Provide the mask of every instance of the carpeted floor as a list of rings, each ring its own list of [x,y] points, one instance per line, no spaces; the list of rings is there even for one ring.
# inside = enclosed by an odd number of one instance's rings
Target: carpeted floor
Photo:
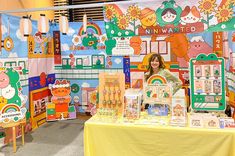
[[[25,135],[25,144],[23,147],[21,144],[21,138],[17,139],[17,152],[13,154],[13,149],[12,144],[10,144],[4,147],[0,148],[0,156],[82,156],[84,155],[83,144],[83,132],[84,124],[85,120],[77,119],[75,120],[70,120],[51,122],[45,124],[40,127],[33,132],[29,133]]]

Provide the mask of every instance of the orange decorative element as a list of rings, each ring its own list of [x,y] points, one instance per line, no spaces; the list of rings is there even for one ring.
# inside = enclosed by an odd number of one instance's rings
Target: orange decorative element
[[[232,8],[229,7],[229,5],[224,5],[220,7],[219,7],[215,16],[217,17],[218,21],[223,22],[230,20],[233,16],[233,12]]]
[[[90,102],[95,105],[97,100],[97,93],[96,92],[98,91],[93,91],[92,93],[91,91],[90,98]]]
[[[71,91],[70,85],[69,81],[65,80],[56,80],[55,84],[53,86],[52,84],[51,92],[53,96],[51,100],[52,100],[53,103],[58,104],[65,103],[69,104],[69,103],[71,99],[70,95],[69,95]]]
[[[188,39],[186,35],[184,34],[173,34],[171,35],[165,39],[167,42],[171,42],[171,51],[178,57],[183,58],[187,61],[189,61],[189,58],[187,52],[188,54],[188,49],[190,48]]]
[[[2,96],[0,96],[0,110],[2,110],[2,109],[6,104],[7,106],[7,99]]]
[[[156,74],[154,75],[153,75],[147,80],[147,84],[151,85],[152,84],[166,84],[167,82],[166,78]]]
[[[200,4],[198,8],[202,9],[200,11],[205,13],[206,14],[210,14],[214,11],[216,6],[218,6],[214,3],[217,1],[213,0],[201,0],[203,1],[199,1],[199,5]]]
[[[46,76],[45,72],[42,72],[40,75],[40,84],[43,88],[46,84],[46,82],[47,74]]]
[[[141,37],[137,36],[135,36],[131,38],[130,41],[130,45],[134,50],[134,55],[140,55],[141,50],[141,46],[142,42]]]
[[[232,42],[235,42],[235,32],[233,32],[232,37]]]
[[[115,17],[116,11],[113,6],[114,5],[107,5],[105,10],[105,14],[106,18],[110,20],[111,19]]]
[[[223,32],[213,32],[213,52],[217,54],[218,57],[222,57],[223,47]]]
[[[115,17],[115,16],[118,17],[122,15],[123,15],[123,13],[120,8],[116,5],[114,4],[110,4],[112,5],[106,5],[105,8],[105,14],[106,18],[110,20],[111,19]]]
[[[118,17],[118,19],[117,23],[119,28],[122,29],[126,29],[127,26],[128,28],[129,22],[128,16],[124,15],[122,15]]]
[[[156,41],[158,36],[155,34],[154,33],[151,37],[151,42],[155,42]]]
[[[128,7],[127,14],[132,21],[136,20],[140,18],[141,11],[139,7],[135,5],[132,5]]]
[[[153,10],[149,8],[143,8],[145,9],[141,10],[140,21],[142,25],[142,26],[145,30],[146,27],[152,26],[156,26],[157,18],[154,10]]]
[[[68,110],[69,104],[71,100],[70,94],[71,90],[70,86],[70,82],[66,80],[56,80],[55,85],[54,83],[51,87],[51,92],[53,96],[51,100],[53,104],[54,103],[55,104],[56,116],[57,120],[59,118],[63,119],[68,117]]]
[[[150,54],[145,55],[142,61],[142,63],[138,64],[138,69],[143,71],[147,71],[147,68],[149,63],[149,59],[153,53],[148,53]]]
[[[153,96],[153,98],[157,98],[157,94],[153,94],[152,98]]]

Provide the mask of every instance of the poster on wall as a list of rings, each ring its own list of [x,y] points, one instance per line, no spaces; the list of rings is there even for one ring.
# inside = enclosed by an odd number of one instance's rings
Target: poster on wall
[[[105,45],[104,43],[107,38],[106,35],[104,27],[104,22],[102,21],[91,21],[87,23],[87,28],[86,32],[84,32],[83,23],[81,22],[70,22],[69,25],[69,29],[67,35],[60,35],[61,45],[61,51],[64,55],[68,55],[73,52],[73,54],[77,54],[79,51],[79,55],[84,53],[82,52],[90,54],[92,50],[93,54],[98,54],[95,52],[105,51]]]
[[[54,48],[53,43],[54,45],[53,38],[49,35],[51,34],[45,35],[44,35],[40,32],[35,32],[35,34],[33,35],[29,35],[28,39],[27,37],[28,51],[28,57],[31,58],[38,58],[53,57],[54,55],[53,50],[54,52]]]
[[[214,54],[204,55],[206,54],[199,54],[196,59],[191,59],[190,62],[190,75],[191,101],[191,105],[193,110],[219,111],[223,111],[224,110],[226,105],[225,96],[225,69],[224,60],[223,58],[219,58]]]
[[[14,58],[12,57],[19,58],[27,58],[27,37],[25,37],[21,34],[20,29],[19,22],[20,24],[20,17],[13,16],[4,14],[1,14],[1,53],[0,57],[3,58]],[[36,21],[32,21],[32,25],[34,25]]]
[[[134,36],[138,35],[142,36],[149,35],[160,35],[176,33],[191,33],[202,32],[206,30],[220,31],[228,27],[232,30],[234,22],[233,15],[233,11],[234,1],[225,1],[205,0],[195,1],[191,0],[187,1],[173,0],[168,1],[148,3],[144,3],[116,5],[114,4],[110,5],[106,5],[104,8],[105,26],[108,38],[122,36]]]

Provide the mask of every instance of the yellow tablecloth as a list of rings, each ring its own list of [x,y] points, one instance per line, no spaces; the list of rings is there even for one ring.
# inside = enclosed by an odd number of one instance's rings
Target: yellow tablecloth
[[[200,129],[184,127],[166,127],[150,125],[119,124],[105,123],[100,123],[90,120],[85,123],[84,136],[84,140],[85,156],[235,156],[235,129]]]

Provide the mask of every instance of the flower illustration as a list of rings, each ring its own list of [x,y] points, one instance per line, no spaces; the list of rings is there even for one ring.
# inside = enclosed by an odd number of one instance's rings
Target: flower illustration
[[[74,35],[72,41],[75,46],[76,46],[82,43],[81,37],[77,35]]]
[[[226,5],[230,5],[230,3],[233,7],[235,4],[235,0],[227,0],[225,4]]]
[[[217,5],[215,4],[215,0],[201,0],[203,1],[199,1],[199,5],[200,4],[198,8],[202,9],[201,10],[201,12],[204,12],[206,14],[211,14],[214,10]]]
[[[233,13],[232,8],[229,7],[229,5],[221,5],[223,6],[219,7],[215,16],[217,17],[218,21],[224,22],[227,21],[232,18]]]
[[[121,29],[125,29],[127,26],[128,28],[129,22],[128,16],[124,15],[122,15],[118,17],[118,19],[117,23],[119,28]]]
[[[132,21],[139,19],[141,12],[141,11],[139,7],[135,5],[131,5],[131,7],[130,5],[127,11],[127,14]]]
[[[106,5],[105,12],[105,14],[106,18],[110,20],[111,19],[115,17],[116,11],[112,5]]]

